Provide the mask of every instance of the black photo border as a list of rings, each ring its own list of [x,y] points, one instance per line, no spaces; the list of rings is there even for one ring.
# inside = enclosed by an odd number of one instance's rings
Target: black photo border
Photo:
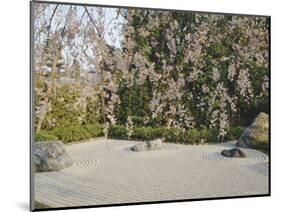
[[[198,201],[213,200],[236,199],[244,198],[263,197],[267,197],[271,196],[271,15],[242,14],[221,12],[208,12],[204,11],[184,10],[175,9],[155,8],[138,7],[121,5],[106,5],[98,4],[80,3],[68,2],[50,1],[32,0],[29,2],[30,6],[30,19],[30,29],[29,34],[30,52],[29,50],[30,58],[29,64],[30,74],[30,100],[29,107],[30,119],[29,123],[30,127],[30,136],[29,147],[30,151],[29,158],[30,168],[29,175],[30,193],[29,197],[30,205],[30,211],[50,211],[57,210],[80,209],[92,208],[107,207],[120,206],[143,205],[153,204],[172,203],[187,202]],[[155,10],[181,12],[190,12],[221,15],[228,16],[245,16],[264,17],[268,19],[269,24],[268,28],[269,36],[269,49],[268,47],[269,55],[268,59],[269,89],[269,133],[269,149],[268,153],[269,161],[268,188],[268,193],[263,194],[251,195],[227,196],[219,197],[197,198],[192,199],[170,200],[157,201],[139,202],[122,203],[110,204],[90,205],[80,206],[60,207],[48,208],[34,208],[34,180],[33,163],[33,159],[32,155],[33,151],[32,146],[34,138],[34,95],[34,82],[33,69],[34,53],[33,46],[34,48],[33,11],[33,4],[42,4],[57,4],[64,5],[85,6],[92,7],[115,8],[142,9]]]

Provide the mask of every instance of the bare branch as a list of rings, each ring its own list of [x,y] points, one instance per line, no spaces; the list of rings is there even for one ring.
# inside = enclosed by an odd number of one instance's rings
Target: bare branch
[[[99,37],[102,38],[101,33],[100,33],[98,28],[90,14],[86,6],[84,6],[84,8],[90,20],[94,26],[97,32]]]
[[[106,32],[107,32],[110,25],[113,21],[118,19],[119,17],[119,16],[121,9],[118,9],[118,11],[116,17],[111,19],[108,23],[107,25]]]
[[[84,11],[79,22],[81,25],[83,20],[83,19],[85,15],[86,11]]]
[[[53,11],[53,12],[49,21],[48,27],[47,40],[47,45],[48,47],[48,42],[50,34],[52,22],[57,9],[58,9],[58,6],[60,5],[57,4]]]

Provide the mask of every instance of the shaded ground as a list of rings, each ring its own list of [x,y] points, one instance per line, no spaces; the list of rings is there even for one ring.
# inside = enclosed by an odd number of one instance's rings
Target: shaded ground
[[[75,161],[74,166],[58,172],[35,173],[35,200],[53,207],[59,207],[139,202],[217,197],[264,194],[268,194],[268,157],[263,153],[249,149],[241,149],[249,156],[246,158],[226,158],[220,155],[221,149],[230,148],[235,144],[198,145],[200,146],[189,145],[167,144],[164,145],[164,150],[147,152],[134,152],[130,151],[130,147],[136,143],[132,141],[112,140],[105,141],[101,138],[87,143],[79,143],[66,146],[68,153],[72,156]]]
[[[35,209],[41,209],[46,208],[50,208],[50,206],[40,202],[36,201],[34,203]]]

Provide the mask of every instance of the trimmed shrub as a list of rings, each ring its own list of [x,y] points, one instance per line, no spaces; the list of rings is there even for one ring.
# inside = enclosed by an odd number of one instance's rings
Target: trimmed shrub
[[[210,142],[208,138],[208,133],[206,129],[200,130],[193,128],[195,129],[191,129],[186,132],[185,132],[184,136],[184,140],[189,143],[192,144],[197,144]]]
[[[195,144],[214,143],[219,142],[217,137],[218,133],[218,129],[209,129],[205,127],[198,129],[196,128],[184,131],[180,129],[176,128],[154,127],[140,127],[134,126],[133,131],[131,138],[133,140],[140,140],[144,141],[147,140],[151,140],[164,137],[166,142],[186,144]],[[126,128],[124,125],[114,125],[109,127],[109,138],[116,139],[121,139],[128,140]],[[226,136],[225,141],[233,140],[233,138],[239,137],[240,133],[243,128],[241,127],[237,127],[229,130],[229,134]]]
[[[225,140],[231,141],[229,140],[235,140],[239,139],[239,138],[242,133],[244,129],[243,127],[239,126],[237,127],[231,127],[228,131],[227,136],[226,134]]]
[[[214,128],[212,129],[207,129],[208,131],[208,138],[210,143],[213,143],[222,142],[218,139],[219,129]]]
[[[104,131],[104,126],[100,124],[96,124],[94,125],[86,125],[84,126],[85,130],[89,132],[91,137],[100,137],[104,135],[103,129]]]
[[[212,143],[219,142],[217,136],[219,130],[213,129],[209,129],[205,128],[198,129],[196,128],[184,131],[180,129],[176,128],[156,127],[138,127],[134,126],[132,135],[130,139],[137,140],[151,140],[164,137],[166,142],[186,144],[195,144]],[[35,141],[60,140],[65,143],[74,141],[78,141],[103,136],[104,134],[103,130],[105,126],[98,124],[94,125],[85,125],[65,127],[58,127],[52,130],[48,131],[41,131],[35,134]],[[122,125],[111,125],[109,128],[109,138],[116,139],[121,139],[128,140],[126,126]],[[236,127],[234,128],[230,128],[226,137],[225,136],[225,141],[233,140],[238,138],[243,130],[243,127]]]
[[[41,131],[37,133],[36,132],[34,138],[35,142],[40,141],[49,141],[58,140],[58,137],[54,135],[49,133],[50,132],[45,131]]]
[[[58,136],[58,138],[64,142],[78,141],[92,138],[97,137],[103,136],[103,126],[101,125],[82,125],[80,126],[75,126],[60,128],[58,128],[54,130],[54,134]]]
[[[132,139],[141,140],[151,140],[157,137],[156,132],[152,127],[138,127],[140,128],[134,127],[132,137]]]
[[[109,127],[109,131],[108,136],[109,138],[120,139],[126,139],[128,138],[127,133],[126,127],[123,125],[112,125]]]
[[[140,116],[131,116],[131,118],[135,126],[143,126],[144,124],[143,125],[144,118]]]

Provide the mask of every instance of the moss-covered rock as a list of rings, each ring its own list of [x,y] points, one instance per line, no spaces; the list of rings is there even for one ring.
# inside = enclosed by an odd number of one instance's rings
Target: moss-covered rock
[[[268,114],[261,112],[255,119],[252,124],[243,131],[236,145],[240,147],[249,147],[253,148],[266,150],[268,149],[269,141],[269,119]]]

